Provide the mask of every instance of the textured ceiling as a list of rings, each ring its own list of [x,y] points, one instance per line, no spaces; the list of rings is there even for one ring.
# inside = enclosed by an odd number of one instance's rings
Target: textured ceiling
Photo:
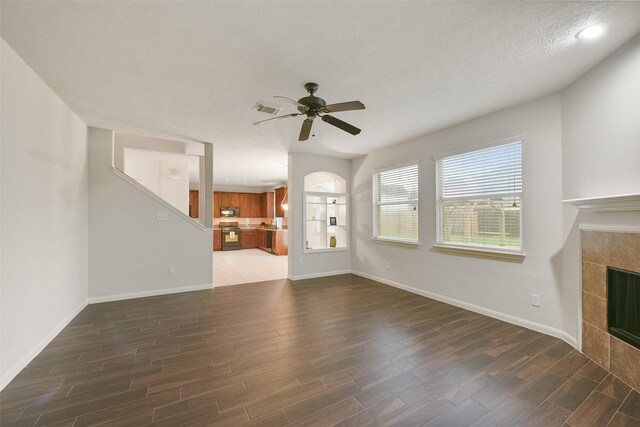
[[[271,2],[176,2],[71,2],[1,1],[1,35],[88,125],[151,136],[215,142],[215,182],[229,184],[263,185],[262,181],[286,181],[286,152],[303,152],[351,158],[419,135],[556,91],[566,86],[640,31],[640,2],[612,3],[588,2],[331,2],[327,1]],[[356,138],[320,121],[314,125],[315,137],[304,143],[296,142],[302,117],[272,121],[256,127],[250,123],[270,116],[252,110],[258,100],[270,101],[273,94],[297,99],[305,95],[303,84],[309,80],[321,84],[317,94],[331,103],[359,99],[368,107],[363,111],[338,113],[334,115],[364,129]],[[588,42],[575,39],[576,32],[592,23],[604,24],[607,33],[600,39]],[[296,111],[288,106],[282,113]]]

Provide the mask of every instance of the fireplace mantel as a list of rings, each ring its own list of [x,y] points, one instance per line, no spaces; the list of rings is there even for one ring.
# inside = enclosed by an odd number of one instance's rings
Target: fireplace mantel
[[[562,202],[573,206],[581,210],[588,211],[640,211],[640,194],[629,194],[627,195],[622,195],[601,197],[572,199],[563,200]]]

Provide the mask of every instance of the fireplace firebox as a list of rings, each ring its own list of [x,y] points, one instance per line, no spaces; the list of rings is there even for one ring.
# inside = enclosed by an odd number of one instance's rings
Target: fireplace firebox
[[[608,267],[607,272],[607,310],[608,330],[610,334],[640,349],[640,273],[636,273],[616,268]]]

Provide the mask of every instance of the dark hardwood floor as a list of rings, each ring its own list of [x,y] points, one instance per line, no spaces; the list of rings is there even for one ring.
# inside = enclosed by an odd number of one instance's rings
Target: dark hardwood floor
[[[256,426],[356,426],[381,425],[416,426],[640,426],[640,394],[559,339],[351,275],[294,282],[282,281],[232,286],[203,291],[92,305],[83,310],[0,394],[0,426],[164,425],[169,426],[247,425]]]

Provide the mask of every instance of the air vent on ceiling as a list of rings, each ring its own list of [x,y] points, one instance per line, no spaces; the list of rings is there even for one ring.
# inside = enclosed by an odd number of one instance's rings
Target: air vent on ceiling
[[[256,111],[267,113],[272,115],[276,115],[280,113],[282,109],[282,107],[278,107],[273,105],[267,105],[266,103],[262,102],[258,102],[255,107]]]

